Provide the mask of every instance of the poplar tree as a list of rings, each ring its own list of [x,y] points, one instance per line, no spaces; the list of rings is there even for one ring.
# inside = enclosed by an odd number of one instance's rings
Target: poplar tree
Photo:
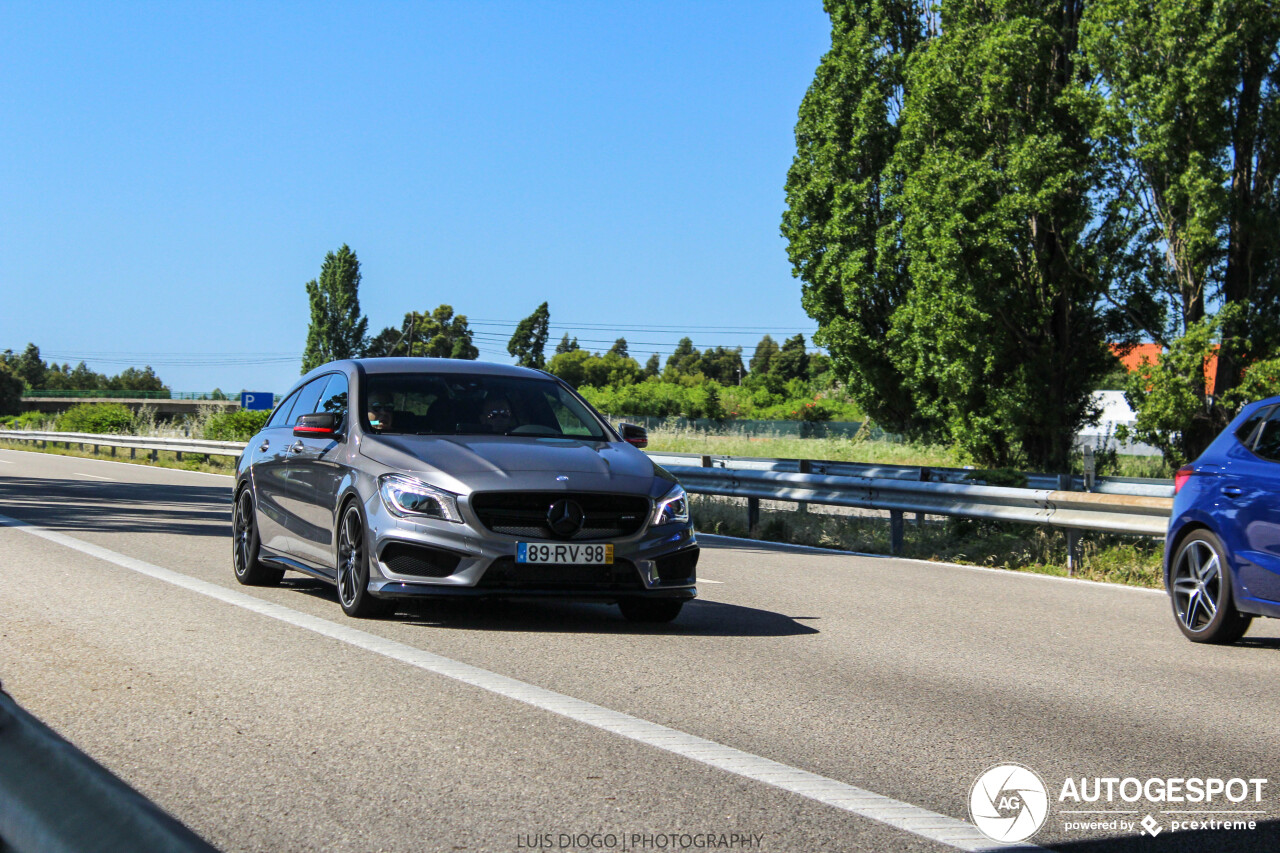
[[[545,350],[549,332],[549,308],[547,302],[542,302],[531,315],[520,321],[509,341],[507,348],[509,353],[517,359],[517,364],[521,366],[542,369],[546,365]]]
[[[319,279],[306,283],[311,318],[300,372],[305,373],[318,366],[332,360],[356,357],[361,354],[369,320],[360,313],[358,289],[361,278],[358,257],[345,243],[338,251],[326,253]]]

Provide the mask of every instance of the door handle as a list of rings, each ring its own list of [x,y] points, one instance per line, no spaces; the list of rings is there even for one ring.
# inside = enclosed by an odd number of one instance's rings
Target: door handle
[[[266,452],[269,447],[269,440],[264,440],[258,448],[260,452]]]
[[[1221,492],[1225,497],[1236,498],[1241,497],[1244,493],[1244,489],[1239,487],[1225,486],[1221,488]]]
[[[302,452],[304,448],[304,443],[300,440],[292,445],[289,449],[291,452],[296,454]]]

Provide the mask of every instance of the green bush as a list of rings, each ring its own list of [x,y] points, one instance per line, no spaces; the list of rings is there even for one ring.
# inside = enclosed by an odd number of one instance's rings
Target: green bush
[[[56,427],[57,431],[107,434],[127,434],[131,433],[134,420],[132,412],[122,404],[95,404],[79,404],[64,412],[57,418]]]
[[[234,410],[216,413],[210,417],[203,430],[203,438],[210,440],[235,441],[246,441],[263,428],[271,413],[269,410]]]
[[[52,426],[50,422],[55,420],[56,416],[36,411],[30,411],[21,414],[0,418],[0,422],[6,429],[23,430],[35,430],[46,429]]]

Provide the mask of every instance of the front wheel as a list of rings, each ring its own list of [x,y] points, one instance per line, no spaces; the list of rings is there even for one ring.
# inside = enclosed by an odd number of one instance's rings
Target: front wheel
[[[1252,620],[1252,615],[1241,613],[1234,608],[1231,576],[1224,549],[1219,539],[1207,530],[1196,530],[1183,541],[1174,560],[1170,581],[1170,589],[1174,613],[1180,630],[1191,641],[1199,643],[1228,644],[1239,640],[1246,632]]]
[[[618,603],[624,617],[630,622],[665,623],[673,621],[679,614],[683,605],[683,601],[671,599],[656,599],[631,598],[620,600]]]
[[[260,561],[260,538],[256,521],[256,512],[251,489],[247,486],[240,493],[233,510],[233,568],[237,581],[243,585],[266,586],[279,584],[285,571],[268,567]]]
[[[344,509],[339,521],[337,533],[337,551],[336,584],[341,607],[348,616],[359,618],[370,618],[385,615],[394,609],[394,603],[374,598],[368,590],[369,574],[369,553],[363,517],[356,503],[351,503]]]

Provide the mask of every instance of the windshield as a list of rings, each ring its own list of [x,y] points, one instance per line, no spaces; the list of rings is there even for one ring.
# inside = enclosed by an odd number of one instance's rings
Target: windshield
[[[362,417],[365,430],[377,434],[452,435],[501,435],[557,437],[608,440],[610,436],[581,401],[558,383],[550,379],[464,374],[373,374],[366,377]]]

